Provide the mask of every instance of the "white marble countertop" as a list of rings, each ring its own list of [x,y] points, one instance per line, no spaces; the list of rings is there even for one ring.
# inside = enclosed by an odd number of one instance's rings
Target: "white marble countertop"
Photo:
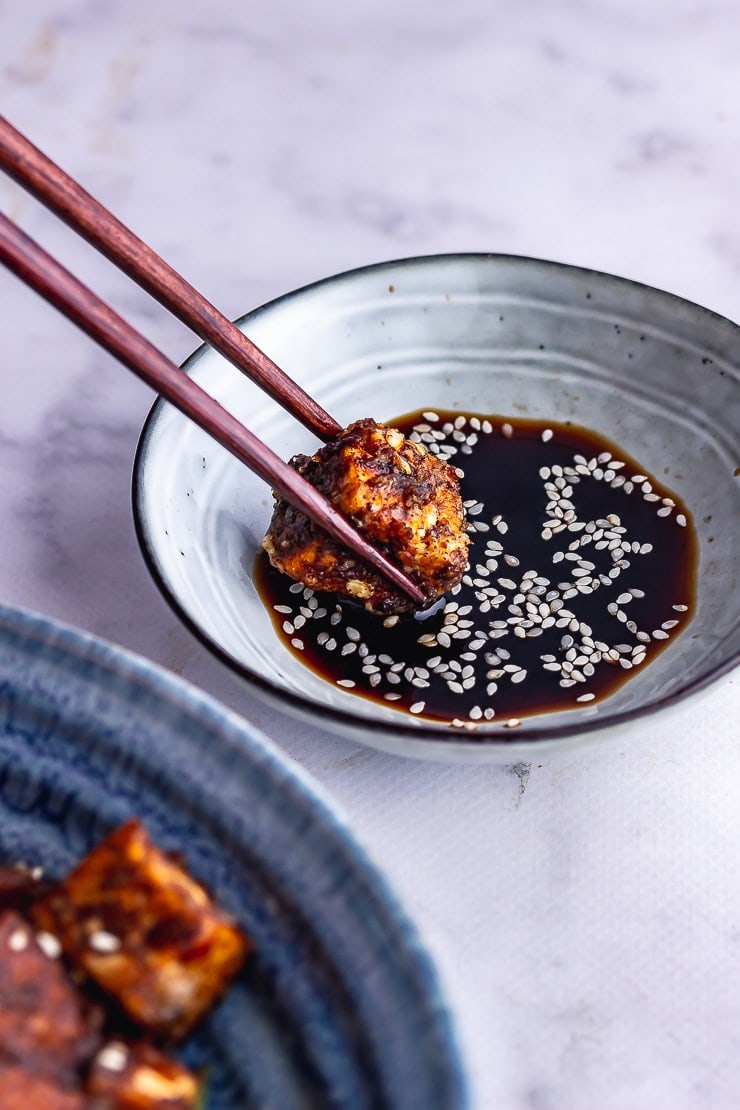
[[[312,279],[377,260],[448,251],[491,251],[539,256],[633,277],[740,320],[740,9],[730,0],[464,0],[445,5],[399,0],[351,3],[214,0],[84,0],[71,4],[35,0],[2,6],[0,81],[2,112],[82,182],[232,317]],[[740,725],[738,672],[719,682],[705,697],[619,741],[541,762],[505,768],[416,764],[357,747],[280,716],[251,697],[176,621],[147,574],[135,540],[130,503],[131,461],[152,394],[4,271],[0,273],[2,394],[0,410],[0,597],[111,639],[177,672],[243,713],[330,790],[414,916],[437,963],[459,1031],[476,1110],[720,1110],[740,1105]],[[196,345],[194,338],[4,177],[0,205],[178,361]]]

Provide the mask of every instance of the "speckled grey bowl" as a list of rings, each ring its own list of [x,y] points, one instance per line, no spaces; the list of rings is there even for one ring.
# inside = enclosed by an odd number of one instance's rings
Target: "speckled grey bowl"
[[[696,614],[688,629],[614,695],[595,704],[525,718],[515,733],[497,721],[483,722],[466,734],[358,697],[316,676],[280,644],[252,579],[253,560],[271,513],[271,491],[170,406],[157,402],[145,425],[134,471],[134,512],[142,549],[155,580],[180,616],[223,661],[278,707],[350,738],[397,754],[439,759],[506,760],[639,726],[649,717],[702,690],[737,664],[740,652],[740,592],[737,587],[740,504],[740,329],[728,320],[671,295],[621,278],[543,261],[497,255],[449,255],[380,264],[334,277],[286,296],[240,319],[239,326],[343,423],[368,414],[384,421],[421,408],[504,414],[580,424],[612,440],[650,472],[662,475],[694,515],[700,551]],[[202,347],[185,363],[185,371],[284,457],[316,447],[310,435],[210,348]]]

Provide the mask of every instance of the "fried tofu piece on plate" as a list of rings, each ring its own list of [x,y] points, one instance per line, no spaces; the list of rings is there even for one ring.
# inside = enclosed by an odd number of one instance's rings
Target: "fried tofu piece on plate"
[[[34,924],[57,936],[67,959],[116,1000],[125,1013],[143,1029],[168,1038],[182,1038],[215,1002],[241,965],[252,944],[230,915],[215,905],[205,888],[189,875],[177,861],[154,845],[141,824],[132,819],[109,835],[68,876],[31,907]]]

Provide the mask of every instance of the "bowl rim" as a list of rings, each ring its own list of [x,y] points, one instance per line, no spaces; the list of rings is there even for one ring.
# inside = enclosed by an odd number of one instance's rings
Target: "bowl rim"
[[[352,736],[360,731],[378,738],[392,734],[418,747],[438,748],[440,753],[464,748],[471,751],[500,750],[510,752],[534,750],[555,741],[605,733],[638,719],[651,717],[703,692],[740,664],[740,648],[713,666],[707,673],[680,686],[671,693],[606,717],[587,717],[580,723],[537,725],[537,715],[526,718],[526,732],[505,728],[504,723],[476,723],[474,730],[424,722],[422,717],[407,722],[400,711],[396,722],[355,714],[350,709],[329,705],[274,684],[226,651],[192,619],[158,570],[153,545],[149,544],[142,509],[145,463],[148,442],[161,411],[169,406],[165,400],[157,397],[146,416],[133,459],[131,494],[135,533],[146,567],[166,602],[189,631],[226,667],[282,709],[302,718],[330,717],[337,732]],[[273,309],[320,288],[365,274],[426,264],[464,262],[502,262],[535,266],[592,277],[597,281],[647,291],[700,312],[722,328],[740,335],[740,326],[724,316],[680,296],[636,280],[587,267],[524,255],[496,252],[450,252],[390,259],[352,268],[319,279],[282,294],[234,319],[238,327]],[[204,342],[197,346],[180,365],[186,374],[210,345]],[[376,745],[387,751],[394,750],[382,743]]]

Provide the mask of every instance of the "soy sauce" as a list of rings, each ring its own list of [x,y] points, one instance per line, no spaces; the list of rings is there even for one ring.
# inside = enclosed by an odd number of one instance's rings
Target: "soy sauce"
[[[255,578],[280,640],[309,668],[354,695],[378,700],[413,716],[470,728],[489,722],[514,726],[533,714],[585,707],[607,697],[645,666],[687,626],[693,614],[698,547],[690,515],[679,499],[614,444],[578,425],[425,410],[388,422],[458,468],[471,541],[468,570],[461,584],[428,613],[383,619],[333,595],[312,592],[272,568],[263,552],[256,557]]]

